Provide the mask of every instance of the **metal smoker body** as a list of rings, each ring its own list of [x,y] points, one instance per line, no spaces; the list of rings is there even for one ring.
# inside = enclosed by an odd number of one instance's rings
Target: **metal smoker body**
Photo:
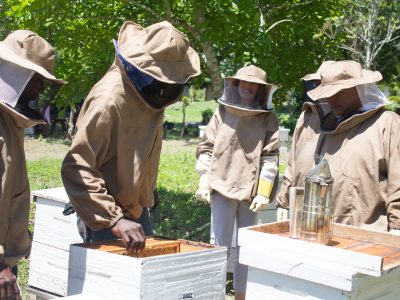
[[[326,159],[322,159],[319,164],[314,167],[308,174],[305,179],[304,201],[301,216],[301,220],[300,239],[323,244],[328,244],[332,236],[333,213],[332,190],[333,181],[327,160]]]

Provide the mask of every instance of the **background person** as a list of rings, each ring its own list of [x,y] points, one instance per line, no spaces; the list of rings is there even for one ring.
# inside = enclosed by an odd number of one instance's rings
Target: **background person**
[[[24,30],[17,30],[7,36],[5,40],[0,42],[0,149],[1,153],[0,162],[0,175],[1,179],[0,190],[0,299],[22,299],[20,294],[15,275],[18,261],[29,254],[31,245],[31,238],[28,231],[30,198],[30,192],[24,150],[24,129],[44,122],[43,117],[39,112],[38,102],[40,93],[44,92],[46,84],[53,83],[56,92],[65,81],[56,79],[53,73],[55,61],[55,52],[52,46],[45,40],[32,31]],[[40,99],[46,103],[52,99]]]
[[[196,169],[200,176],[199,188],[196,192],[196,198],[201,201],[211,202],[212,224],[216,245],[227,246],[229,254],[235,221],[238,228],[256,224],[258,212],[262,209],[267,208],[278,171],[279,137],[279,128],[278,119],[272,110],[272,96],[277,87],[266,82],[266,72],[255,66],[251,65],[241,68],[234,76],[225,78],[225,93],[219,101],[220,105],[211,119],[207,127],[202,141],[197,145],[196,154],[198,158]],[[234,267],[234,286],[236,299],[245,299],[247,276],[247,266],[239,264],[237,254]]]
[[[315,132],[313,128],[309,126],[298,127],[300,133],[293,141],[295,148],[299,150],[293,154],[295,167],[293,177],[303,178],[311,168],[301,166],[301,161],[319,160],[323,158],[327,159],[334,179],[333,192],[334,222],[386,231],[398,234],[400,227],[400,174],[399,170],[400,158],[400,117],[384,108],[389,102],[375,83],[382,79],[381,73],[363,69],[359,63],[354,61],[337,61],[321,72],[321,85],[307,93],[311,99],[326,104],[329,109],[319,120],[319,131]],[[279,197],[278,206],[287,207],[287,197]]]
[[[285,170],[281,187],[277,197],[278,208],[277,209],[277,221],[284,221],[288,219],[289,199],[289,189],[292,187],[304,187],[305,183],[304,180],[305,178],[303,173],[296,170],[311,170],[315,163],[313,155],[310,155],[315,149],[318,142],[320,127],[320,121],[330,109],[326,102],[314,101],[307,95],[307,92],[319,86],[321,82],[321,72],[335,61],[326,61],[321,64],[316,73],[308,74],[301,79],[303,83],[304,95],[305,102],[304,102],[301,113],[297,121],[292,138],[292,144],[289,152],[287,165]],[[297,145],[303,145],[299,149]]]

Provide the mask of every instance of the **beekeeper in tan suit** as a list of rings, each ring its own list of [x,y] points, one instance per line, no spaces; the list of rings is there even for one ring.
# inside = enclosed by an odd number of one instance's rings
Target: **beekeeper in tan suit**
[[[116,57],[113,64],[105,75],[91,90],[84,103],[78,118],[76,135],[62,165],[62,178],[68,195],[73,206],[78,214],[90,229],[91,241],[121,238],[129,251],[137,252],[143,249],[145,244],[145,235],[151,235],[152,231],[147,208],[152,207],[154,203],[153,194],[156,182],[163,133],[162,128],[165,107],[177,101],[181,96],[185,83],[191,78],[200,74],[199,56],[190,46],[187,37],[169,23],[165,21],[145,28],[132,22],[126,22],[120,29],[118,41],[114,41]]]
[[[327,103],[319,100],[313,101],[307,94],[307,92],[319,86],[321,82],[321,72],[336,61],[324,61],[318,69],[316,73],[308,74],[301,78],[303,85],[304,97],[305,101],[302,108],[302,111],[297,121],[292,140],[292,144],[288,156],[288,160],[284,175],[284,178],[279,192],[277,195],[277,201],[279,204],[277,211],[277,221],[288,220],[288,215],[289,191],[290,187],[304,187],[304,174],[296,171],[299,165],[303,169],[312,169],[315,163],[314,158],[310,153],[314,153],[315,148],[318,141],[320,129],[320,121],[326,113],[332,111]],[[301,157],[301,161],[297,162],[297,157]],[[307,133],[303,133],[305,128],[308,128]],[[300,144],[302,148],[297,148],[297,144]]]
[[[288,186],[302,186],[300,180],[309,171],[313,161],[317,161],[323,158],[327,158],[334,180],[333,190],[334,212],[334,222],[392,232],[397,235],[400,225],[400,119],[398,115],[383,108],[390,102],[375,84],[383,78],[380,73],[363,69],[359,63],[354,61],[338,61],[331,64],[320,73],[321,83],[318,87],[308,92],[309,97],[319,105],[325,106],[322,119],[316,113],[312,114],[312,105],[306,107],[302,117],[297,124],[293,140],[292,163],[289,172],[285,173],[284,186],[278,197],[278,206],[287,210],[288,204]]]
[[[196,154],[198,159],[196,169],[200,176],[200,181],[196,196],[198,200],[211,203],[212,223],[216,245],[225,246],[230,250],[235,220],[238,228],[256,224],[259,211],[268,207],[271,198],[271,194],[278,171],[279,137],[279,127],[278,120],[272,109],[272,96],[277,87],[266,82],[266,72],[255,66],[251,65],[239,69],[234,76],[225,78],[225,93],[218,101],[220,105],[214,114],[207,127],[202,141],[197,145]],[[247,276],[247,267],[238,263],[237,255],[234,267],[234,286],[236,299],[244,299],[246,290]]]
[[[30,192],[25,159],[24,146],[24,129],[38,124],[45,123],[41,114],[37,111],[39,94],[44,90],[46,84],[53,83],[54,87],[60,87],[64,82],[55,78],[53,72],[55,61],[55,52],[52,46],[35,33],[27,30],[17,30],[7,36],[5,40],[0,42],[0,147],[1,151],[0,170],[1,181],[0,188],[0,299],[21,299],[20,292],[14,275],[18,261],[29,254],[31,245],[31,240],[28,230],[30,198]],[[44,102],[51,99],[40,99]]]

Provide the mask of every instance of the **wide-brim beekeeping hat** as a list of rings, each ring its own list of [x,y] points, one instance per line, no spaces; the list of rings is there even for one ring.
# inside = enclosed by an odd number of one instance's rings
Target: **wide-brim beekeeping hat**
[[[328,67],[321,72],[321,84],[316,88],[307,93],[312,100],[317,100],[323,98],[328,98],[343,90],[362,85],[376,82],[381,80],[382,76],[380,72],[367,70],[362,68],[361,64],[355,61],[336,61],[328,66]]]
[[[165,21],[151,25],[145,28],[133,22],[129,21],[124,23],[120,30],[118,38],[118,47],[120,52],[124,59],[135,66],[141,71],[160,81],[168,83],[184,84],[191,78],[200,74],[200,60],[198,55],[193,48],[190,47],[188,38],[170,23]]]
[[[65,81],[56,78],[53,72],[55,61],[55,50],[47,41],[32,31],[26,30],[16,30],[7,36],[4,40],[0,42],[0,58],[7,61],[38,73],[48,80],[61,85],[66,83]]]

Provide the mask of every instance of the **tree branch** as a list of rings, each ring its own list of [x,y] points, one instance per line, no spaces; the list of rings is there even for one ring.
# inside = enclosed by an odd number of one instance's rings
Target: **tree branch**
[[[163,19],[162,15],[160,14],[156,11],[144,5],[138,1],[132,0],[124,0],[138,7],[152,15],[156,18],[160,20]]]
[[[290,19],[285,19],[281,20],[273,24],[268,28],[267,29],[265,32],[266,34],[271,30],[277,25],[284,22],[294,22]]]
[[[199,32],[190,25],[185,21],[176,17],[172,16],[172,12],[170,9],[170,17],[168,18],[170,22],[174,25],[179,25],[192,34],[194,38],[198,41],[200,40],[199,36]],[[166,18],[156,11],[144,5],[138,1],[134,0],[124,0],[142,9],[150,14],[160,21]]]
[[[186,239],[192,236],[197,233],[202,231],[210,227],[210,223],[207,223],[195,229],[194,231],[188,232],[184,235],[183,239]]]

